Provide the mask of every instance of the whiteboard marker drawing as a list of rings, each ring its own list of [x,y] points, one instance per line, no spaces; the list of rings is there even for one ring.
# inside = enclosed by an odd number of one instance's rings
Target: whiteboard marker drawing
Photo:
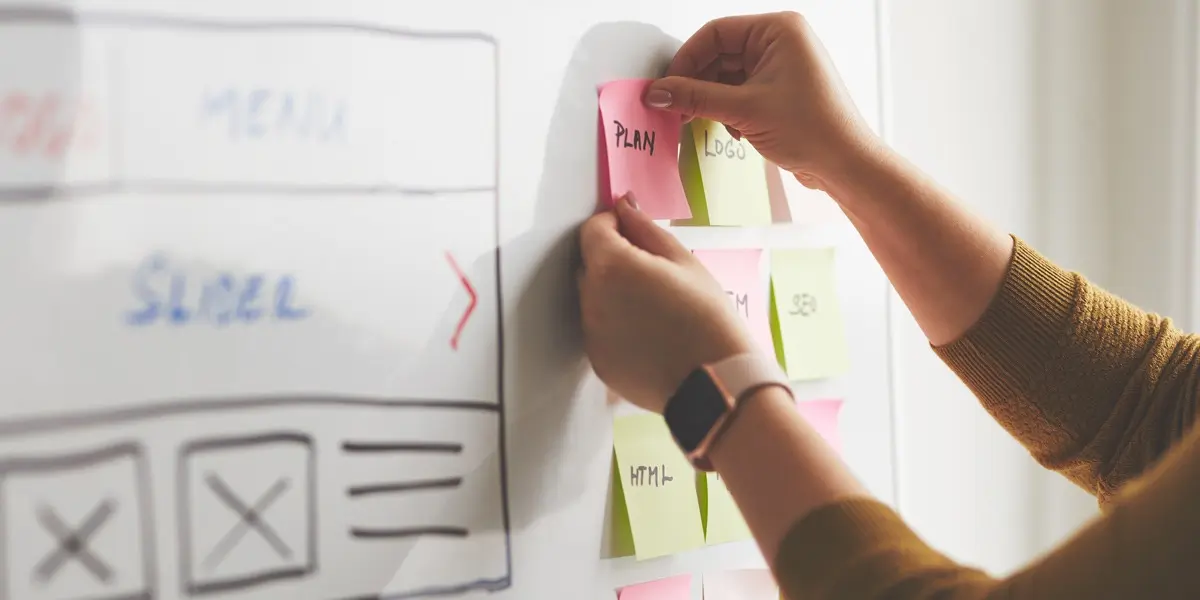
[[[388,600],[453,596],[508,589],[512,582],[505,416],[498,175],[498,47],[493,37],[472,31],[424,31],[353,22],[235,19],[35,6],[0,6],[0,38],[12,49],[43,57],[71,47],[88,62],[82,81],[55,80],[34,61],[0,68],[0,80],[12,89],[51,90],[0,106],[0,131],[12,125],[25,137],[0,140],[0,210],[18,202],[21,215],[45,210],[78,225],[74,246],[96,269],[35,283],[28,293],[73,299],[69,315],[36,306],[24,316],[72,339],[45,353],[20,352],[14,339],[0,339],[0,354],[37,363],[19,372],[54,374],[0,402],[0,600],[181,600],[185,598]],[[458,74],[441,95],[404,93],[413,81],[429,81],[444,71]]]

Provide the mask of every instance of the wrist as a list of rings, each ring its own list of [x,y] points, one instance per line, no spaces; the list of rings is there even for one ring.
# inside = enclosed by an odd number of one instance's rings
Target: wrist
[[[823,164],[810,173],[802,172],[793,172],[794,176],[803,183],[807,180],[815,180],[816,186],[826,193],[840,205],[854,204],[860,198],[870,197],[870,182],[880,180],[880,174],[896,164],[898,158],[894,151],[877,137],[871,135],[849,140],[837,145],[837,149],[829,152],[823,157]]]

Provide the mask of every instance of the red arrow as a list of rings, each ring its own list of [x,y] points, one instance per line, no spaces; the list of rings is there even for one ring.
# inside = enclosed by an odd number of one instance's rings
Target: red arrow
[[[459,339],[467,321],[477,305],[477,295],[474,288],[451,254],[447,251],[445,255],[452,268],[465,288],[470,298],[468,306],[459,321],[450,342],[452,349],[457,350]]]

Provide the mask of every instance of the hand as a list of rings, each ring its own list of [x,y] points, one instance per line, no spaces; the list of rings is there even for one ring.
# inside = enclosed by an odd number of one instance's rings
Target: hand
[[[786,13],[728,17],[709,22],[682,45],[668,68],[666,77],[652,83],[643,101],[649,106],[680,113],[687,118],[700,117],[724,123],[734,136],[742,135],[767,159],[794,174],[806,186],[828,190],[829,181],[846,176],[847,166],[862,150],[874,147],[878,141],[858,112],[818,38],[800,14]]]
[[[754,349],[753,342],[726,295],[702,264],[668,232],[657,225],[627,197],[618,202],[614,211],[600,213],[584,223],[580,236],[583,264],[579,279],[584,345],[597,375],[617,394],[643,408],[661,414],[668,400],[691,370],[710,362]]]

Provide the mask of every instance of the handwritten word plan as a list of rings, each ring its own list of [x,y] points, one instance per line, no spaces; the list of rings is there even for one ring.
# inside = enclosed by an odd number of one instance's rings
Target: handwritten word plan
[[[695,470],[676,445],[662,417],[654,414],[638,414],[616,418],[614,425],[614,450],[618,485],[614,491],[620,494],[613,505],[623,504],[624,514],[617,517],[614,546],[625,550],[632,544],[633,553],[639,560],[667,555],[703,546],[704,540],[695,480]],[[628,528],[621,521],[625,515],[628,520]]]
[[[788,377],[793,380],[812,380],[844,374],[849,368],[848,347],[836,289],[834,248],[775,250],[771,251],[772,321],[777,347],[780,351]]]
[[[723,287],[735,309],[746,321],[751,333],[767,356],[776,356],[769,316],[768,287],[764,271],[764,252],[759,249],[712,249],[708,250],[694,250],[693,253]]]
[[[718,473],[704,473],[699,481],[700,491],[700,503],[704,514],[705,541],[709,546],[751,539],[752,535],[741,513]]]
[[[693,217],[686,225],[738,226],[758,226],[771,224],[772,218],[764,160],[747,140],[735,140],[720,123],[696,118],[689,124],[682,143],[680,170]]]
[[[599,155],[601,166],[601,197],[608,205],[627,192],[632,192],[640,207],[652,218],[662,220],[690,218],[691,214],[679,175],[678,164],[679,143],[682,120],[677,114],[645,107],[642,100],[650,80],[617,80],[603,85],[599,92],[601,128]]]
[[[691,596],[691,575],[681,575],[665,579],[639,584],[623,587],[618,592],[618,600],[689,600]]]
[[[805,419],[836,452],[841,453],[842,445],[839,429],[839,416],[844,402],[839,399],[800,400],[797,404],[797,409]]]
[[[745,569],[704,574],[703,582],[703,600],[780,600],[780,591],[770,571],[765,569]]]

